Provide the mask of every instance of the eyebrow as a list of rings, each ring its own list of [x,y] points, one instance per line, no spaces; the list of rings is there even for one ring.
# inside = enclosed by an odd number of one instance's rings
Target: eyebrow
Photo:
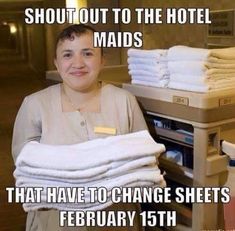
[[[94,51],[94,49],[92,48],[86,48],[82,49],[82,51]]]
[[[64,50],[62,50],[62,53],[68,52],[72,52],[72,50],[68,49]]]
[[[82,49],[82,51],[94,51],[96,49],[90,48],[86,48]],[[68,52],[72,52],[74,50],[68,49],[64,50],[63,49],[62,53]]]

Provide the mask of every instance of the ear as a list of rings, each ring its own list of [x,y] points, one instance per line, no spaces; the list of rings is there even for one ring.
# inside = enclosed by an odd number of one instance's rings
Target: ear
[[[54,58],[54,64],[57,70],[58,70],[58,64],[56,58]]]

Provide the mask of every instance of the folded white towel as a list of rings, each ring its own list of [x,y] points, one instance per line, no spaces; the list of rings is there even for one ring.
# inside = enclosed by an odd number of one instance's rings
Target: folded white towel
[[[153,73],[160,71],[165,71],[166,73],[168,72],[168,68],[167,63],[163,64],[163,63],[159,64],[152,65],[146,64],[129,64],[128,67],[129,70],[139,70],[137,71],[141,70],[151,72],[155,72]]]
[[[84,170],[107,164],[113,161],[128,160],[134,159],[138,157],[148,156],[154,153],[162,153],[165,149],[164,145],[156,143],[147,131],[141,131],[139,132],[116,136],[112,136],[101,139],[101,138],[78,144],[70,145],[53,145],[41,144],[35,141],[30,142],[25,145],[16,161],[16,166],[19,167],[29,166],[37,168],[64,170]]]
[[[152,58],[160,59],[165,60],[167,59],[167,51],[169,50],[165,49],[160,49],[144,50],[131,48],[129,49],[128,50],[128,56],[135,57]]]
[[[54,209],[61,210],[73,210],[92,211],[99,211],[104,209],[108,207],[114,203],[111,201],[110,192],[108,192],[108,199],[106,203],[97,203],[99,202],[91,203],[46,203],[46,196],[42,194],[42,201],[40,204],[32,203],[25,203],[24,202],[23,207],[26,212],[34,210],[36,210],[44,208]],[[150,187],[154,188],[159,187],[165,187],[166,185],[164,180],[160,186],[159,183],[155,185],[149,181],[143,182],[145,181],[142,182],[132,183],[124,187],[148,187],[146,188]]]
[[[130,64],[145,64],[149,65],[164,64],[166,65],[167,61],[167,60],[166,56],[163,61],[161,58],[161,60],[154,58],[138,57],[128,57],[127,61],[129,65]]]
[[[205,93],[209,91],[215,91],[229,89],[234,88],[235,81],[234,83],[233,81],[229,83],[230,82],[224,83],[219,83],[199,85],[187,84],[188,83],[179,82],[169,81],[168,86],[168,88],[172,88],[174,89],[190,91],[194,92]]]
[[[51,145],[43,144],[33,141],[26,144],[22,150],[16,162],[16,169],[14,173],[17,187],[43,187],[42,203],[38,204],[24,204],[23,207],[27,211],[43,208],[52,208],[64,210],[69,209],[80,210],[91,210],[104,209],[112,203],[108,200],[106,204],[90,203],[90,198],[88,194],[88,187],[105,187],[109,193],[113,187],[151,186],[154,185],[165,186],[165,181],[156,164],[156,157],[165,150],[164,145],[156,143],[147,131],[141,131],[134,133],[104,138],[73,145]],[[62,203],[50,204],[46,203],[46,187],[84,187],[85,191],[85,203],[78,204]]]
[[[132,75],[131,79],[134,80],[146,81],[155,83],[159,83],[159,81],[164,80],[169,80],[169,76],[155,77],[151,77],[140,75]]]
[[[207,59],[209,55],[209,51],[208,49],[198,48],[194,48],[186,46],[178,45],[170,48],[169,47],[168,54],[168,61],[174,61],[179,60],[177,61],[186,60],[198,60],[203,61],[207,60]]]
[[[183,82],[187,84],[198,85],[198,84],[202,84],[207,83],[205,82],[209,79],[204,75],[191,75],[187,74],[189,75],[183,74],[174,73],[170,75],[170,81],[175,82]]]
[[[170,48],[169,47],[168,54],[168,60],[172,61],[175,60],[195,60],[208,61],[209,58],[212,57],[220,59],[229,60],[234,60],[235,58],[235,47],[226,48],[218,49],[211,49],[195,48],[186,46],[178,45]]]
[[[46,178],[38,178],[24,177],[17,179],[17,187],[41,187],[45,188],[50,187],[84,187],[86,191],[89,187],[104,187],[108,190],[111,190],[115,185],[118,187],[124,186],[130,183],[132,183],[138,181],[150,181],[156,183],[160,180],[158,179],[163,179],[159,169],[158,169],[157,165],[153,165],[155,166],[150,166],[142,167],[128,171],[118,175],[110,177],[100,179],[89,182],[77,183],[78,182],[73,183],[69,183],[65,181],[63,182],[55,180],[49,180],[45,177]]]
[[[155,72],[154,72],[143,70],[137,69],[139,70],[132,70],[132,69],[128,71],[129,75],[134,76],[138,76],[136,75],[140,76],[140,75],[148,77],[162,78],[168,76],[169,76],[169,74],[168,70],[159,70]]]
[[[153,167],[153,168],[140,169],[127,174],[112,178],[108,178],[102,181],[97,181],[92,184],[70,185],[70,186],[63,184],[57,184],[57,182],[51,181],[52,182],[45,181],[37,182],[33,185],[30,181],[27,185],[27,180],[21,187],[41,187],[42,183],[46,187],[84,187],[84,200],[85,204],[83,203],[77,204],[63,203],[57,208],[58,204],[46,204],[46,193],[45,189],[42,193],[42,204],[36,205],[42,208],[48,207],[55,208],[63,210],[69,209],[73,209],[77,210],[80,209],[85,210],[88,208],[92,210],[97,209],[98,203],[90,203],[90,196],[89,192],[88,187],[97,187],[95,188],[104,187],[108,190],[106,191],[109,192],[115,187],[129,187],[130,185],[134,185],[139,186],[139,181],[142,186],[145,182],[145,186],[150,186],[157,183],[160,187],[165,185],[164,180],[162,176],[157,168]],[[24,208],[32,210],[37,209],[31,206],[33,205],[26,206],[25,204]],[[89,206],[86,204],[90,204]],[[95,208],[92,207],[95,206]]]
[[[29,177],[33,179],[43,179],[45,178],[49,180],[54,180],[62,182],[73,183],[84,183],[93,181],[109,177],[109,178],[114,176],[119,175],[128,171],[142,167],[146,165],[151,165],[156,164],[156,156],[147,156],[127,161],[117,161],[109,163],[106,165],[104,165],[91,169],[69,171],[61,170],[59,171],[54,169],[34,168],[27,166],[22,167],[15,170],[14,175],[17,184],[21,184],[22,178]]]
[[[210,83],[210,82],[215,81],[221,80],[224,81],[228,80],[232,80],[232,78],[235,78],[235,75],[233,74],[223,74],[205,75],[187,75],[174,73],[170,75],[170,81],[179,82],[185,82],[183,83],[198,85]]]
[[[171,81],[168,83],[168,88],[170,88],[180,90],[192,91],[193,92],[205,93],[209,91],[209,87],[205,85],[206,86],[201,86],[190,84],[185,83],[181,82],[177,82]]]
[[[111,199],[111,191],[107,191],[107,202],[103,204],[96,202],[92,203],[87,201],[86,203],[65,203],[61,204],[53,203],[46,203],[47,199],[47,197],[45,191],[42,191],[40,207],[38,207],[38,205],[34,203],[26,203],[22,206],[27,210],[25,211],[34,210],[47,207],[48,208],[54,208],[60,210],[81,210],[85,211],[89,209],[90,210],[101,210],[107,207],[112,204]],[[161,185],[160,183],[154,184],[153,182],[149,181],[140,181],[142,182],[137,182],[131,183],[124,187],[124,188],[128,187],[129,188],[149,188],[149,187],[153,188],[160,187],[165,187],[166,185],[164,180]],[[86,194],[89,195],[89,192]]]
[[[143,81],[143,80],[132,79],[131,82],[131,84],[143,85],[145,86],[156,87],[163,88],[167,86],[169,81],[170,80],[167,80],[163,79],[158,82]]]
[[[170,61],[168,62],[168,66],[170,74],[175,74],[173,73],[182,74],[187,74],[192,75],[190,74],[197,75],[203,75],[204,73],[207,69],[204,61],[191,61],[193,60],[187,61],[182,60],[180,61]]]

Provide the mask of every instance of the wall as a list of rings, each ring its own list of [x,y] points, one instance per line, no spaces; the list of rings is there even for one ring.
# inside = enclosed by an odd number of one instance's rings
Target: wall
[[[63,27],[63,25],[58,24],[54,24],[48,25],[50,24],[46,24],[44,25],[45,33],[45,41],[46,47],[45,45],[46,55],[46,70],[53,70],[55,69],[54,62],[55,46],[56,38],[59,33]],[[48,0],[44,0],[44,5],[43,3],[44,8],[64,8],[65,6],[65,0],[60,0],[54,1]]]
[[[12,76],[19,72],[24,71],[21,78],[27,76],[34,75],[39,78],[43,78],[45,73],[45,65],[46,61],[45,56],[45,48],[44,25],[29,25],[25,24],[24,19],[24,12],[25,8],[42,7],[42,1],[19,1],[15,0],[11,1],[6,1],[0,0],[0,22],[4,21],[8,22],[14,22],[17,26],[18,29],[17,40],[18,47],[16,51],[5,55],[1,55],[0,60],[0,64],[3,71],[0,76],[6,75],[5,76],[9,75]],[[14,65],[14,68],[8,68],[13,65]]]
[[[166,49],[172,46],[181,44],[190,46],[195,47],[199,47],[206,48],[208,43],[219,44],[219,43],[224,44],[231,46],[235,46],[235,37],[225,38],[207,38],[207,25],[187,24],[180,25],[178,24],[174,25],[166,24],[145,24],[137,25],[134,20],[130,25],[121,25],[121,31],[143,31],[143,49],[165,48]],[[180,8],[197,7],[208,7],[212,10],[216,10],[235,9],[235,1],[227,0],[218,1],[212,0],[172,0],[168,1],[164,0],[140,0],[130,1],[120,0],[120,7],[127,7],[133,10],[135,7],[154,8],[163,8],[164,13],[164,9],[172,7]],[[122,64],[126,64],[127,54],[127,49],[123,48],[121,55]]]

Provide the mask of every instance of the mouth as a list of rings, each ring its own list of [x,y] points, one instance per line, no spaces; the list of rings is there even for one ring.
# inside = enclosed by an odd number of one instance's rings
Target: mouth
[[[74,72],[70,72],[69,74],[76,77],[81,77],[87,74],[89,72],[81,71],[72,71]]]

